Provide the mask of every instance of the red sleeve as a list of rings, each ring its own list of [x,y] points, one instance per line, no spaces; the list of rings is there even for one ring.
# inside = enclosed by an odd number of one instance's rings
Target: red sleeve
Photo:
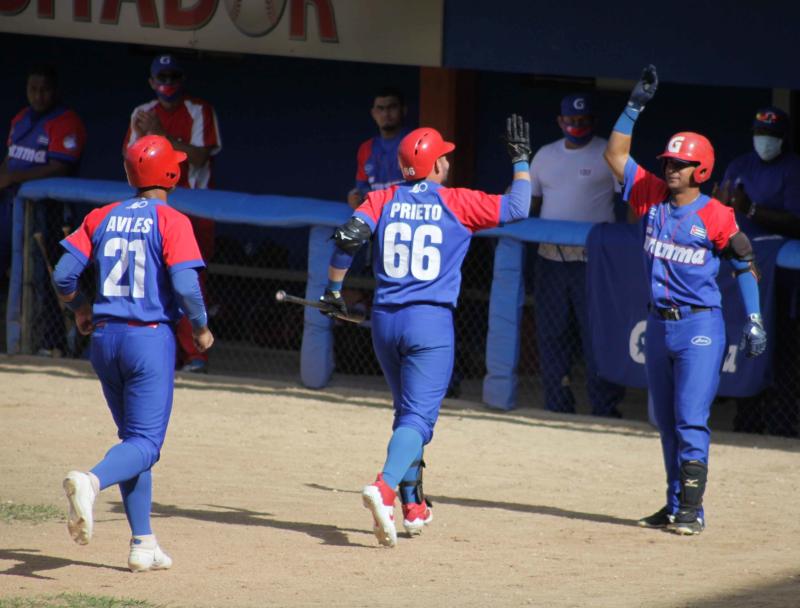
[[[61,243],[66,249],[80,258],[82,255],[85,260],[90,260],[92,255],[93,249],[92,239],[95,232],[112,210],[120,204],[116,202],[93,210],[86,216],[81,224],[74,232],[64,239]]]
[[[365,219],[373,232],[380,218],[383,209],[386,203],[391,201],[398,186],[393,186],[387,189],[369,192],[363,203],[353,212]]]
[[[165,205],[158,205],[157,209],[159,230],[162,237],[162,251],[164,263],[171,269],[190,267],[201,268],[205,266],[188,217],[172,208]]]
[[[356,181],[361,181],[365,182],[369,179],[364,168],[367,161],[371,154],[372,142],[371,138],[360,145],[357,155],[357,164]]]
[[[492,195],[479,191],[461,188],[439,188],[438,193],[446,205],[466,228],[472,232],[484,229],[499,226],[500,215],[501,195]]]
[[[641,217],[653,206],[665,200],[669,194],[669,189],[664,181],[641,167],[629,158],[625,171],[623,193],[623,200],[628,201],[636,217]]]
[[[729,242],[730,238],[740,230],[736,222],[733,209],[724,205],[719,201],[712,198],[707,205],[700,210],[698,214],[704,223],[707,231],[707,237],[714,245],[718,252],[726,248]]]
[[[47,133],[50,141],[48,149],[48,157],[69,162],[75,162],[79,160],[86,142],[86,133],[83,123],[75,112],[68,110],[47,125]]]

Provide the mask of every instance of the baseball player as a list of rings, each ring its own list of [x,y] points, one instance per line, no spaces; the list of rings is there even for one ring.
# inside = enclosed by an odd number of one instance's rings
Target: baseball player
[[[716,282],[721,256],[729,259],[735,270],[748,317],[745,324],[740,349],[750,357],[759,356],[766,348],[766,335],[760,313],[757,274],[750,242],[737,226],[732,209],[701,193],[699,186],[710,178],[714,163],[714,150],[708,139],[697,133],[683,132],[672,135],[662,155],[663,180],[639,166],[630,155],[633,124],[657,90],[658,80],[654,66],[648,66],[633,90],[629,102],[616,123],[604,155],[617,179],[623,183],[623,197],[641,220],[645,267],[650,286],[650,310],[646,331],[646,371],[662,445],[667,481],[666,505],[657,512],[638,521],[642,527],[667,528],[682,536],[702,533],[706,523],[702,500],[706,485],[710,436],[708,421],[710,407],[718,387],[726,340],[719,289]]]
[[[453,314],[460,288],[460,269],[474,231],[526,218],[530,207],[530,147],[529,126],[515,115],[508,119],[506,138],[514,169],[514,178],[509,193],[503,196],[465,189],[444,187],[450,167],[446,155],[456,148],[432,128],[418,128],[404,137],[399,146],[399,161],[406,183],[370,193],[345,224],[334,230],[335,249],[329,268],[329,282],[322,299],[333,311],[346,314],[347,308],[341,294],[343,280],[357,250],[374,236],[373,270],[376,281],[372,319],[372,336],[375,352],[394,398],[394,423],[386,461],[375,482],[362,490],[363,503],[373,514],[375,534],[379,543],[392,548],[396,544],[397,534],[394,522],[394,506],[399,486],[405,530],[415,536],[432,520],[432,512],[422,490],[423,446],[431,441],[441,402],[447,389],[454,362],[454,337]]]
[[[93,210],[75,232],[61,242],[66,251],[54,271],[54,281],[66,305],[74,311],[80,332],[92,335],[90,356],[121,439],[90,472],[70,471],[63,483],[69,504],[68,531],[77,544],[87,545],[93,535],[93,502],[100,491],[118,483],[132,534],[128,565],[133,572],[171,568],[172,560],[160,547],[152,531],[150,519],[152,487],[151,468],[159,459],[171,411],[173,395],[175,340],[174,325],[183,313],[190,319],[196,348],[204,353],[213,343],[197,275],[204,265],[188,218],[166,204],[168,194],[179,181],[180,165],[186,158],[185,153],[174,150],[167,139],[159,136],[144,136],[126,151],[125,167],[129,183],[138,190],[135,197]],[[78,276],[92,262],[96,272],[97,296],[92,306],[78,288]]]
[[[385,189],[404,180],[397,161],[398,146],[406,133],[403,124],[407,111],[403,93],[395,88],[385,88],[378,91],[373,101],[371,115],[379,130],[379,135],[364,141],[358,149],[357,160],[356,185],[348,194],[348,204],[354,209],[358,207],[370,191]]]
[[[157,98],[135,108],[131,116],[130,125],[123,144],[123,153],[141,137],[147,135],[160,135],[166,137],[175,149],[186,154],[185,159],[177,186],[195,189],[212,188],[213,158],[220,152],[222,143],[216,114],[211,104],[204,100],[187,95],[185,91],[185,71],[173,55],[160,55],[154,59],[151,65],[149,83]],[[183,372],[207,372],[208,356],[194,349],[190,322],[184,318],[178,324],[177,335]],[[190,220],[204,260],[208,261],[213,257],[214,241],[214,224],[212,220],[191,216]],[[205,271],[201,275],[201,288],[205,289]]]

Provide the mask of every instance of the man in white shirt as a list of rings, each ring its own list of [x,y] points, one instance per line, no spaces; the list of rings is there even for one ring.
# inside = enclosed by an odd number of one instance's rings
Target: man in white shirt
[[[565,246],[543,243],[539,245],[535,274],[535,312],[540,370],[545,396],[545,408],[551,411],[575,413],[575,398],[570,388],[570,374],[576,352],[576,328],[579,333],[586,366],[587,390],[593,416],[621,417],[616,407],[624,396],[624,388],[598,377],[593,359],[587,317],[585,282],[586,258],[585,247]],[[614,196],[619,187],[603,157],[607,141],[594,135],[594,117],[591,98],[584,94],[572,94],[561,101],[561,115],[556,119],[565,137],[540,148],[531,163],[532,201],[532,215],[545,219],[591,222],[614,222]]]

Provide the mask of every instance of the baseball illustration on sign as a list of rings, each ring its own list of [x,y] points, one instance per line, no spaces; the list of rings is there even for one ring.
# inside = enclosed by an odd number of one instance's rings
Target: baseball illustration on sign
[[[225,0],[225,6],[232,21],[237,28],[246,35],[256,37],[265,35],[277,26],[283,14],[287,0]]]

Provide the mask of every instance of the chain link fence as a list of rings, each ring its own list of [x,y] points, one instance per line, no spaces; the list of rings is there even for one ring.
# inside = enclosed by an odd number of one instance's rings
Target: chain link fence
[[[209,354],[210,372],[296,381],[299,373],[304,307],[276,303],[274,293],[281,289],[300,296],[306,292],[308,228],[260,228],[247,224],[216,224],[215,252],[207,271],[207,304],[216,342]],[[517,407],[613,416],[636,411],[640,419],[646,407],[646,391],[598,383],[584,357],[588,344],[582,331],[583,264],[544,261],[537,253],[538,243],[526,246],[525,297],[522,316]],[[25,275],[23,294],[23,353],[51,357],[88,358],[88,339],[77,333],[71,313],[60,307],[48,275],[61,253],[58,242],[77,226],[92,206],[52,201],[26,202]],[[779,273],[774,386],[755,398],[734,400],[718,397],[712,412],[712,427],[797,437],[800,390],[800,322],[792,310],[797,298],[797,272]],[[448,396],[481,401],[484,374],[490,291],[496,238],[474,237],[462,269],[462,290],[455,316],[456,358]],[[372,348],[369,324],[334,323],[335,382],[384,389],[382,374]],[[351,309],[364,311],[369,317],[374,289],[369,246],[361,250],[345,283],[345,297]],[[81,287],[90,297],[94,292],[94,277],[91,267],[82,276]]]

